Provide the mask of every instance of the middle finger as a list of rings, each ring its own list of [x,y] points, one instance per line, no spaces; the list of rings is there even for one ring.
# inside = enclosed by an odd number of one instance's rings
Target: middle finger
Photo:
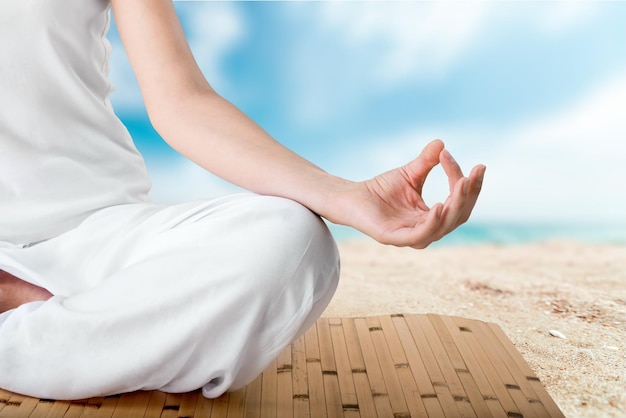
[[[459,179],[463,177],[463,173],[459,165],[447,149],[443,149],[440,155],[440,161],[443,168],[448,178],[449,183],[449,187],[451,194],[453,191],[455,186],[459,180]]]

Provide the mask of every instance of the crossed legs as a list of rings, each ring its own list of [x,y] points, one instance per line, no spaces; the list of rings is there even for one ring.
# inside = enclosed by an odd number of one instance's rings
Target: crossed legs
[[[170,207],[146,204],[110,208],[94,214],[76,229],[58,237],[27,248],[7,248],[0,252],[5,269],[36,284],[29,285],[5,273],[7,307],[21,304],[18,308],[0,315],[0,387],[26,395],[56,399],[76,399],[139,390],[159,389],[170,392],[184,392],[202,387],[204,396],[215,397],[229,389],[237,389],[254,379],[279,352],[318,318],[332,297],[339,275],[339,262],[336,247],[322,220],[300,205],[284,199],[243,194],[202,202],[191,202]],[[48,288],[54,297],[36,285]],[[47,300],[33,303],[22,303],[29,300]]]

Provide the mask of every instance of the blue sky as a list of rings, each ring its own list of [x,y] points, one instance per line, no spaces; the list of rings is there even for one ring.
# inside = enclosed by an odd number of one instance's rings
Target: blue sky
[[[626,2],[210,2],[175,2],[194,54],[211,85],[284,144],[332,173],[359,181],[411,160],[433,138],[442,138],[464,167],[484,162],[488,167],[483,193],[473,216],[478,221],[546,222],[605,222],[626,220],[626,27]],[[113,47],[111,78],[116,87],[111,100],[146,159],[153,182],[153,199],[170,202],[218,195],[236,190],[171,151],[150,128],[139,92],[114,26],[109,36]],[[428,203],[442,200],[447,192],[444,177],[436,170],[424,193]]]

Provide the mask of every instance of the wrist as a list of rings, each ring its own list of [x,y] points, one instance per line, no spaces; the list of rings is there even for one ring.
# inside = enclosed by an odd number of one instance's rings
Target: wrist
[[[317,201],[312,203],[309,207],[316,213],[331,222],[340,225],[352,225],[351,217],[352,215],[349,202],[354,195],[358,194],[361,187],[361,183],[348,180],[338,177],[330,175],[322,184],[324,185],[320,189],[321,192]]]

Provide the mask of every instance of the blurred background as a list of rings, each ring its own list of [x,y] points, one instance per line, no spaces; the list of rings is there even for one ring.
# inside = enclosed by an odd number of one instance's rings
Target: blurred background
[[[196,59],[212,86],[281,142],[331,173],[354,180],[362,180],[405,163],[416,156],[428,141],[440,137],[466,170],[481,162],[488,166],[483,192],[470,222],[443,240],[441,245],[482,242],[509,243],[561,238],[626,243],[626,15],[626,2],[237,2],[184,1],[175,4]],[[144,156],[153,182],[152,200],[170,202],[217,196],[239,190],[212,176],[171,150],[151,128],[135,79],[113,23],[109,38],[112,44],[111,78],[116,88],[112,95],[113,104]],[[425,197],[429,204],[445,199],[448,185],[440,169],[436,169],[426,186]],[[333,233],[341,240],[359,236],[349,228],[332,226]]]

